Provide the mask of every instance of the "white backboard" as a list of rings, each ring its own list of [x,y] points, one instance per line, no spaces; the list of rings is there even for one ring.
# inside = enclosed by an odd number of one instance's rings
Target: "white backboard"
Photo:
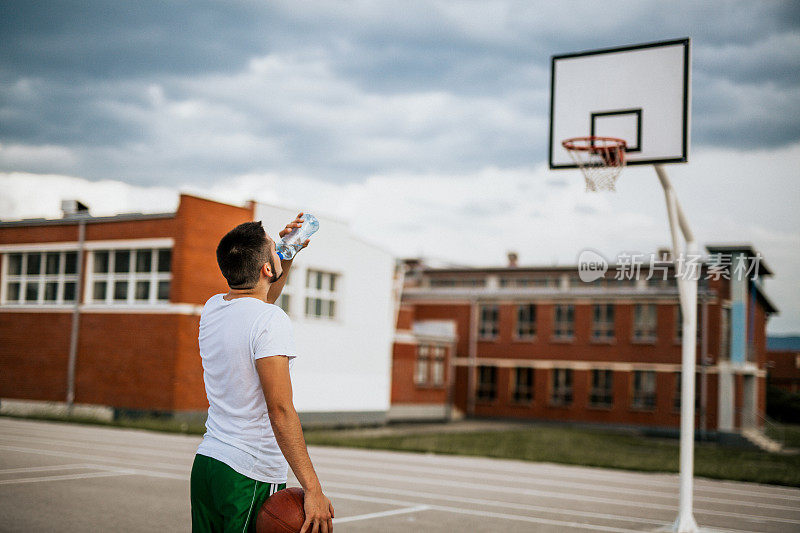
[[[654,164],[684,162],[688,160],[690,113],[690,43],[689,38],[678,40],[583,52],[552,57],[551,84],[549,162],[551,169],[576,168],[575,164],[561,144],[563,140],[576,137],[601,136],[622,138],[627,142],[626,159],[629,164]]]

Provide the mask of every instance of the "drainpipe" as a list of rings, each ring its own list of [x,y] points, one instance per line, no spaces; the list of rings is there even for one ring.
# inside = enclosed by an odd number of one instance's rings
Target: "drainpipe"
[[[75,376],[79,330],[81,297],[82,297],[84,253],[85,241],[85,232],[87,213],[78,215],[81,217],[78,221],[78,240],[77,273],[76,293],[73,308],[71,330],[67,376],[67,393],[66,398],[67,410],[67,414],[71,415],[74,407],[75,389]]]

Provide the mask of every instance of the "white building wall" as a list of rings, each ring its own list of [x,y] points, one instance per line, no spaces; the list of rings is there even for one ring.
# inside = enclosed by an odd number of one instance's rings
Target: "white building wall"
[[[391,379],[391,354],[394,331],[392,293],[394,258],[388,252],[354,237],[345,223],[319,216],[312,212],[320,220],[320,229],[312,236],[310,245],[295,257],[284,293],[289,295],[289,315],[293,322],[298,352],[292,373],[295,406],[300,413],[361,413],[367,412],[384,414],[389,410]],[[334,319],[305,316],[306,274],[308,269],[337,273],[335,296],[336,310]],[[257,203],[254,218],[262,221],[269,235],[276,241],[278,232],[297,215],[297,211]]]

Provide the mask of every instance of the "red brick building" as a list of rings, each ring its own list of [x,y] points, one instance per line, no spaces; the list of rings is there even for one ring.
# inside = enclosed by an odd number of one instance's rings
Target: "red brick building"
[[[396,418],[414,418],[460,416],[518,418],[666,428],[680,427],[681,323],[678,293],[671,262],[655,266],[666,275],[653,275],[645,268],[638,279],[615,280],[613,270],[591,284],[579,280],[577,267],[433,268],[410,261],[405,283],[394,351],[392,382],[392,408]],[[705,265],[699,284],[696,427],[711,431],[736,432],[745,427],[760,426],[765,412],[766,390],[766,321],[776,310],[765,295],[759,279],[772,273],[762,264],[753,268],[747,282],[745,323],[739,324],[732,310],[730,263],[725,267]],[[439,336],[421,334],[417,325],[439,324]],[[723,247],[727,253],[756,256],[750,247]],[[732,357],[735,340],[745,340],[742,360]],[[441,328],[450,322],[452,336]]]
[[[199,312],[207,298],[227,288],[215,265],[215,247],[221,237],[234,226],[253,219],[253,208],[233,206],[182,194],[177,211],[163,214],[129,214],[107,217],[66,216],[57,220],[25,220],[0,224],[0,398],[65,402],[68,389],[68,364],[76,299],[79,304],[74,390],[74,403],[109,406],[120,409],[206,414],[207,405],[197,344]],[[81,220],[85,222],[85,239],[82,254],[79,236]],[[82,268],[77,263],[83,255]]]
[[[769,350],[767,353],[769,381],[771,385],[785,390],[792,393],[800,394],[800,350]]]

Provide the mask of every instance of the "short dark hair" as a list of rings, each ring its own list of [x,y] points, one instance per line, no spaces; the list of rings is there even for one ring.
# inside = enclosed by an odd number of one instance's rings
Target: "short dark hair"
[[[259,280],[259,272],[262,266],[269,261],[270,246],[272,241],[266,233],[260,221],[243,223],[237,226],[225,235],[220,241],[216,251],[218,265],[230,288],[241,289],[253,288]]]

